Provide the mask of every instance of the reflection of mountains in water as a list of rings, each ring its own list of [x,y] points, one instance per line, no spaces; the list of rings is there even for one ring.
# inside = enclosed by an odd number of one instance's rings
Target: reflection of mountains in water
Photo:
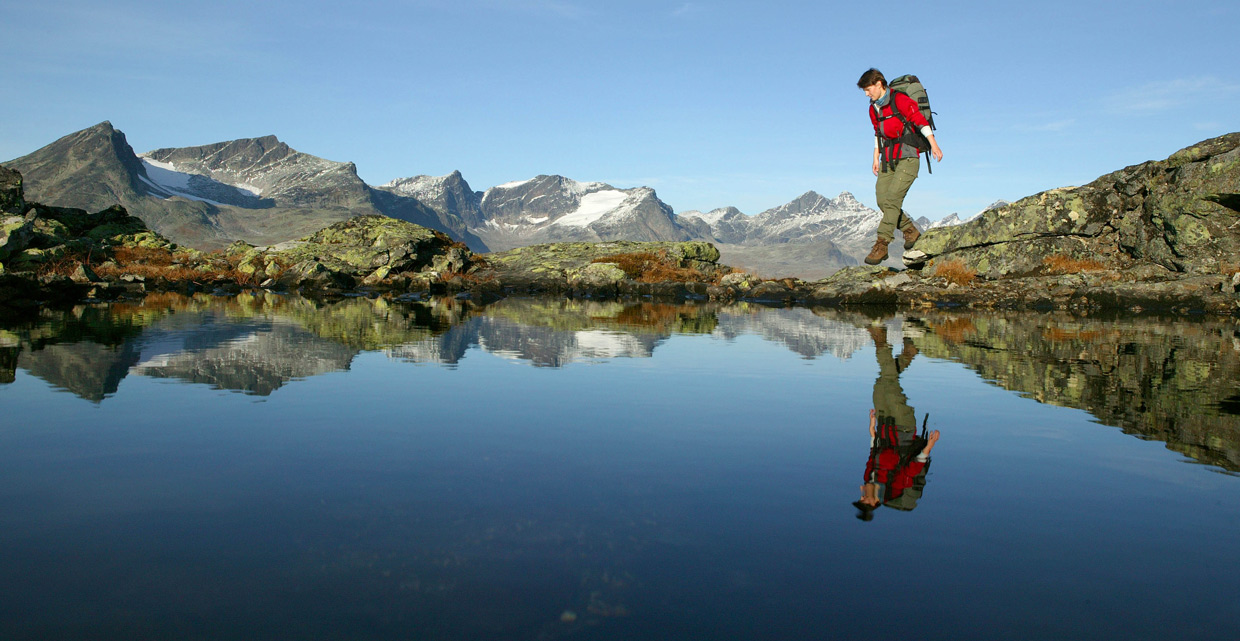
[[[1,362],[0,383],[11,380],[17,367],[81,397],[97,402],[117,391],[120,381],[131,373],[265,395],[294,379],[347,369],[359,350],[382,350],[392,358],[421,363],[456,364],[471,348],[552,368],[576,362],[615,358],[648,358],[663,340],[675,333],[709,334],[727,340],[748,332],[782,344],[809,359],[827,353],[846,359],[869,340],[857,323],[817,315],[805,309],[778,310],[744,306],[678,305],[537,299],[508,299],[480,309],[453,301],[399,303],[377,299],[349,299],[325,306],[294,297],[245,296],[229,299],[206,296],[186,297],[158,294],[140,304],[87,307],[71,312],[46,314],[40,324],[6,336]]]
[[[452,328],[444,335],[417,343],[403,345],[385,350],[390,357],[412,362],[456,364],[470,348],[476,347],[498,356],[528,361],[537,366],[560,367],[574,362],[613,358],[644,358],[652,356],[655,346],[665,337],[653,334],[640,334],[607,329],[559,330],[553,328],[526,325],[504,318],[476,317]]]
[[[716,336],[730,340],[745,334],[755,334],[774,342],[782,343],[792,351],[806,358],[815,358],[824,354],[829,354],[841,360],[846,360],[859,350],[871,343],[870,335],[861,327],[868,322],[868,318],[862,316],[828,311],[819,313],[803,308],[781,309],[755,309],[743,307],[721,309]]]
[[[290,380],[348,369],[356,350],[340,343],[320,338],[284,319],[258,319],[236,322],[208,314],[199,328],[190,331],[153,329],[143,336],[142,359],[133,368],[133,373],[158,378],[170,378],[266,396]]]
[[[943,313],[925,316],[926,333],[915,341],[922,353],[961,362],[995,385],[1022,393],[1040,402],[1086,410],[1104,424],[1120,427],[1127,433],[1167,443],[1169,448],[1202,462],[1240,472],[1240,338],[1240,326],[1234,320],[1118,318],[1114,319],[1088,319],[1052,314],[995,315],[983,314],[956,315]]]

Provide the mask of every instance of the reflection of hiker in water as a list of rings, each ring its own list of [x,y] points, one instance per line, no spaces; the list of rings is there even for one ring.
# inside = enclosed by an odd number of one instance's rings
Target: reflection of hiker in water
[[[907,511],[915,508],[924,488],[930,453],[940,437],[938,429],[926,434],[924,423],[918,436],[916,417],[899,383],[899,376],[918,353],[910,338],[905,337],[900,357],[895,358],[886,338],[886,327],[870,327],[869,331],[874,341],[880,374],[875,382],[873,397],[874,408],[870,412],[871,449],[861,490],[861,499],[853,504],[859,511],[858,518],[867,521],[873,519],[873,512],[880,504]]]

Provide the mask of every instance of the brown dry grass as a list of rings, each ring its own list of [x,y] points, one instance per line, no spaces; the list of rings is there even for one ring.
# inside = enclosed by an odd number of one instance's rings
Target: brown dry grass
[[[1043,264],[1049,274],[1075,274],[1085,272],[1106,270],[1106,266],[1099,261],[1091,259],[1078,259],[1062,254],[1057,254],[1043,258]]]
[[[943,278],[949,282],[959,285],[964,286],[970,285],[977,278],[977,272],[966,265],[962,260],[957,259],[938,263],[935,269],[935,276]]]
[[[211,270],[199,270],[194,266],[176,262],[178,257],[171,251],[161,248],[129,247],[115,248],[113,255],[115,266],[95,266],[96,273],[104,278],[118,278],[124,275],[140,276],[146,279],[160,279],[170,282],[181,283],[229,280],[244,285],[255,285],[268,277],[259,272],[247,274],[236,269],[236,261],[220,255],[210,255],[218,260],[208,258],[205,264],[214,264],[219,265]]]
[[[72,275],[80,264],[90,264],[90,254],[78,252],[67,252],[64,255],[41,264],[35,269],[36,274],[40,277],[52,275],[67,277]]]
[[[644,283],[673,282],[700,282],[706,280],[706,276],[694,269],[680,267],[677,261],[668,257],[666,251],[661,251],[657,254],[646,252],[626,253],[600,257],[590,261],[594,263],[613,263],[625,272],[627,278]]]

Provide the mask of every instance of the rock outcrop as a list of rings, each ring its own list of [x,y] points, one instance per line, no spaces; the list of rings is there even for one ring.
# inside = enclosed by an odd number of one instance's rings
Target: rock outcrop
[[[1217,276],[1240,265],[1240,132],[1205,141],[1180,151],[1163,161],[1150,161],[1103,176],[1084,187],[1051,190],[988,211],[965,225],[929,230],[905,258],[906,262],[930,267],[945,260],[961,260],[982,278],[993,279],[1057,274],[1070,261],[1089,262],[1090,271],[1161,273],[1165,276]]]
[[[299,287],[346,289],[362,284],[394,286],[418,281],[428,283],[446,273],[464,272],[473,268],[471,251],[443,233],[411,223],[382,216],[362,216],[334,224],[302,239],[262,249],[246,248],[238,264],[240,272],[266,274],[263,283],[291,288]],[[239,243],[233,248],[244,248]]]
[[[675,298],[707,297],[720,298],[728,293],[717,286],[719,280],[733,269],[719,264],[720,253],[712,244],[701,241],[671,242],[639,242],[619,241],[595,243],[586,242],[534,245],[486,255],[486,265],[477,275],[509,292],[528,293],[551,293],[597,297],[613,297],[627,295]]]

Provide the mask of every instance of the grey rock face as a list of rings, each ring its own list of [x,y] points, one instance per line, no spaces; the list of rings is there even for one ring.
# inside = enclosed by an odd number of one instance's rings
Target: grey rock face
[[[473,228],[485,224],[485,217],[481,204],[483,194],[472,190],[459,171],[455,171],[446,176],[436,177],[421,175],[410,178],[396,179],[378,188],[396,194],[413,198],[432,208],[442,216],[457,217],[468,227]]]

